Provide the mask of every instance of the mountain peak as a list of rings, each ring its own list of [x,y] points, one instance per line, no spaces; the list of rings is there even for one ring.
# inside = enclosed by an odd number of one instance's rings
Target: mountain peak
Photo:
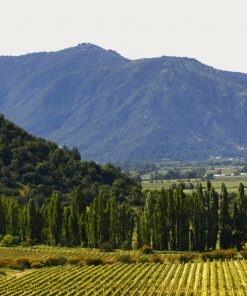
[[[91,54],[95,53],[111,55],[112,56],[121,58],[126,60],[128,59],[122,56],[118,53],[115,51],[111,50],[107,50],[97,45],[90,43],[80,43],[82,44],[78,44],[76,48],[77,49],[81,52],[90,52]]]
[[[212,155],[217,155],[233,157],[247,156],[246,150],[237,147],[247,147],[247,132],[245,128],[247,124],[247,75],[221,71],[205,65],[192,58],[166,57],[149,59],[127,60],[115,52],[89,43],[82,43],[75,47],[44,55],[33,55],[16,58],[14,62],[0,59],[0,107],[2,112],[18,124],[35,134],[65,144],[70,147],[78,146],[84,158],[100,161],[144,160],[168,158],[173,159],[204,159]]]

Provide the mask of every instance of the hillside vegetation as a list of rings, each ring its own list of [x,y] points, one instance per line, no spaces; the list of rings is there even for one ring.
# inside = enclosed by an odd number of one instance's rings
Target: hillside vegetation
[[[247,155],[247,79],[247,75],[217,70],[190,58],[164,57],[149,59],[129,60],[110,50],[106,50],[91,44],[82,44],[75,47],[51,53],[36,53],[18,57],[0,57],[0,107],[2,112],[15,122],[35,134],[71,147],[77,146],[83,158],[106,162],[146,160],[175,159],[205,159],[211,156],[238,157]]]
[[[0,194],[17,197],[22,203],[32,198],[41,203],[55,191],[64,195],[71,193],[74,189],[79,187],[86,200],[88,205],[100,191],[112,192],[117,195],[119,199],[127,199],[131,197],[133,201],[141,196],[141,187],[117,168],[109,164],[101,166],[92,161],[81,161],[80,154],[76,148],[69,150],[66,146],[60,147],[54,143],[32,136],[22,129],[18,127],[1,115],[0,118]]]

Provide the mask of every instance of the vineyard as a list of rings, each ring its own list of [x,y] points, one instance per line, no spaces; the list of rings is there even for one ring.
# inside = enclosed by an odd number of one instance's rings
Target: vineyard
[[[247,264],[245,260],[229,260],[224,262],[218,261],[178,264],[120,264],[93,266],[65,266],[37,269],[31,272],[0,278],[0,295],[88,295],[247,295]]]
[[[205,262],[201,261],[182,263],[177,262],[173,263],[141,263],[127,264],[119,263],[99,265],[73,265],[67,264],[63,266],[49,267],[20,271],[9,271],[4,269],[0,269],[0,295],[81,295],[220,295],[247,295],[247,261],[242,259],[215,260]],[[51,256],[63,256],[68,259],[77,256],[82,256],[89,259],[93,255],[103,259],[115,258],[120,253],[101,253],[97,250],[69,248],[58,248],[40,247],[28,248],[16,247],[10,248],[0,247],[0,259],[13,258],[30,258],[42,260]],[[162,254],[163,259],[168,255]]]

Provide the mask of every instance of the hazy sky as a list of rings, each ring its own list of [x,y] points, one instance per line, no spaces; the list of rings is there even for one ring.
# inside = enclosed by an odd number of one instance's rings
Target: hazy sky
[[[112,49],[131,59],[167,55],[194,57],[205,63],[218,68],[247,73],[247,0],[102,0],[0,0],[0,55],[17,55],[30,52],[56,50],[76,45],[85,42],[93,43],[108,49]]]

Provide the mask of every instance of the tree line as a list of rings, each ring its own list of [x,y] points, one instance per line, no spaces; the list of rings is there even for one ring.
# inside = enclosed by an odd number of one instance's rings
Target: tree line
[[[99,247],[103,243],[108,242],[112,244],[114,248],[137,248],[148,245],[157,250],[198,251],[213,250],[217,248],[235,248],[239,250],[244,246],[247,239],[247,199],[242,182],[239,186],[237,197],[233,202],[229,197],[226,186],[222,184],[221,194],[217,193],[208,180],[206,189],[200,183],[192,194],[185,194],[183,184],[179,184],[176,188],[153,193],[147,193],[144,209],[131,207],[126,201],[121,202],[114,193],[107,191],[100,192],[88,207],[82,189],[78,188],[73,191],[69,198],[65,200],[61,194],[54,192],[49,202],[38,205],[32,197],[25,206],[19,203],[14,199],[5,197],[0,197],[0,234],[3,238],[6,234],[16,237],[18,241],[54,245]]]

